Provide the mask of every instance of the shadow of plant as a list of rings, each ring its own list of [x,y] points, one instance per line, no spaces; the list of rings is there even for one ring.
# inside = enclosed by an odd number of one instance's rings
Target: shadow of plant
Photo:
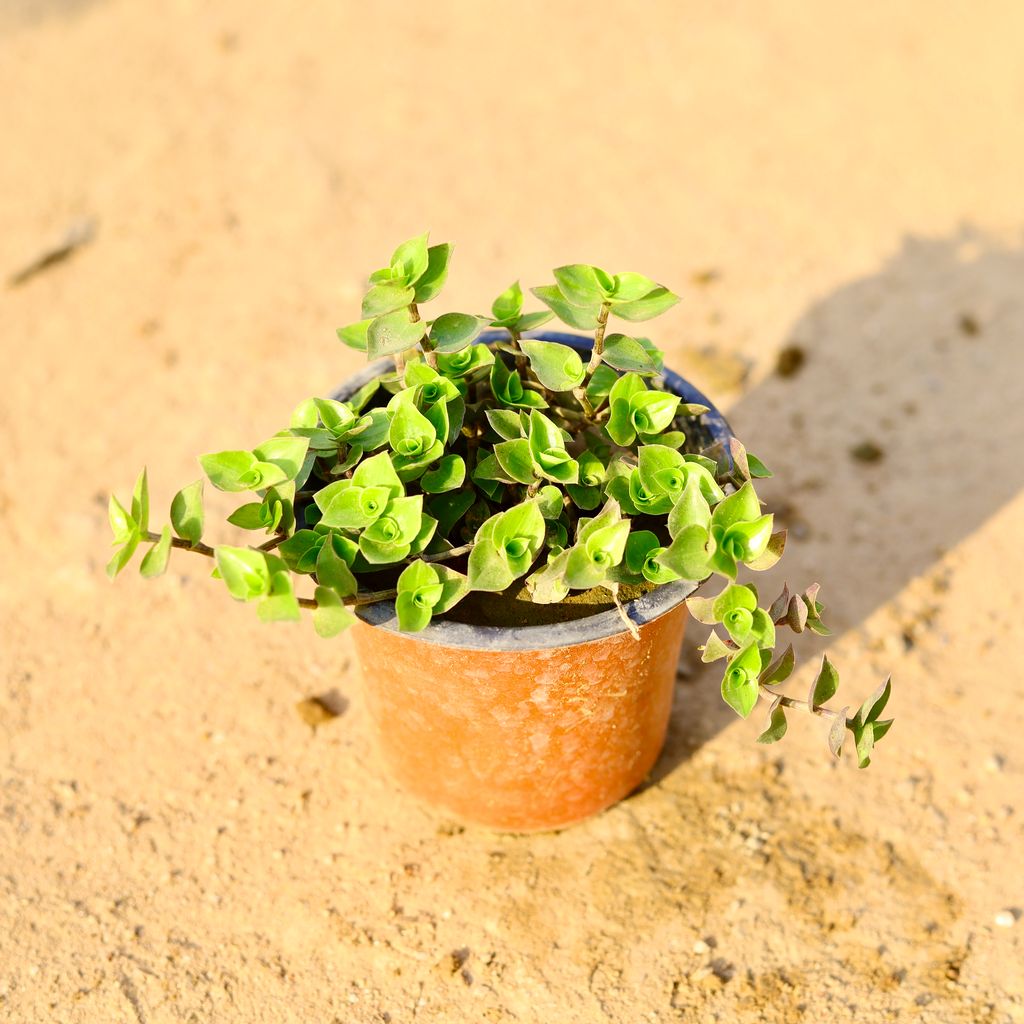
[[[772,375],[727,411],[732,427],[777,474],[757,488],[781,523],[790,527],[790,544],[780,567],[755,579],[764,596],[775,597],[784,578],[797,587],[821,581],[826,621],[836,635],[857,626],[1013,498],[1024,484],[1024,298],[1024,250],[999,244],[976,231],[965,229],[948,239],[906,238],[898,252],[876,273],[850,282],[807,309],[778,347],[797,346],[806,354],[802,366],[791,376]],[[736,718],[718,696],[719,666],[701,666],[696,649],[708,631],[696,623],[689,631],[684,658],[694,669],[679,694],[666,748],[650,780],[657,781]],[[880,681],[845,673],[844,690],[852,699],[866,696]],[[805,635],[798,639],[807,661],[828,645]]]

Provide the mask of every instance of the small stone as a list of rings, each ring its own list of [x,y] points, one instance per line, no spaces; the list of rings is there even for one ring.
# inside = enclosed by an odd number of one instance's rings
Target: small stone
[[[1010,928],[1014,926],[1020,918],[1022,913],[1020,908],[1006,908],[995,915],[994,921],[997,926],[1004,928]]]
[[[300,717],[306,724],[315,729],[338,716],[338,712],[332,708],[320,696],[312,696],[304,699],[296,703],[295,707]]]
[[[706,955],[710,950],[710,946],[703,939],[699,939],[694,943],[693,950],[694,954],[701,955]]]
[[[962,313],[959,318],[958,325],[962,334],[969,337],[974,337],[980,334],[981,328],[977,319],[970,313]]]
[[[782,349],[778,354],[776,362],[776,373],[783,378],[789,378],[795,376],[803,367],[806,361],[806,352],[802,347],[796,344],[790,344]]]
[[[694,285],[700,287],[705,287],[717,281],[721,278],[721,272],[714,268],[708,268],[696,271],[691,276],[691,280]]]
[[[992,773],[1001,773],[1005,765],[1006,761],[1004,756],[994,752],[985,762],[985,766],[986,770]]]
[[[881,461],[884,457],[884,451],[878,444],[870,440],[866,440],[856,445],[850,449],[850,453],[853,458],[858,461],[867,464],[873,464]]]

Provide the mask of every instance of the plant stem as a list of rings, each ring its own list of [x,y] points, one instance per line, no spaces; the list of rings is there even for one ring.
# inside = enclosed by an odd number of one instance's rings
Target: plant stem
[[[605,334],[611,306],[607,302],[602,304],[601,310],[598,316],[597,327],[595,333],[592,355],[587,368],[588,378],[595,371],[602,361]]]
[[[258,546],[257,550],[265,552],[272,551],[287,539],[287,534],[278,534]]]
[[[840,712],[821,705],[812,705],[806,701],[789,697],[776,691],[766,684],[760,684],[759,695],[766,696],[773,701],[778,699],[780,704],[785,707],[806,712],[821,717],[833,719],[840,717]]]
[[[419,344],[423,351],[426,364],[433,369],[437,369],[437,358],[425,329],[424,334]],[[409,305],[410,314],[412,322],[420,322],[420,317],[417,304],[415,302]]]
[[[519,333],[509,328],[510,339],[516,350],[515,357],[515,362],[516,370],[522,379],[528,371],[529,363],[528,358],[521,348],[520,343],[520,337]]]
[[[171,546],[177,548],[194,552],[212,558],[215,556],[214,548],[197,541],[194,545],[188,541],[178,537],[171,537]],[[158,541],[161,535],[151,531],[146,531],[146,539],[152,541]]]
[[[358,606],[395,598],[397,594],[396,588],[373,592],[358,592],[342,599],[345,606]],[[316,609],[318,605],[315,599],[298,597],[297,601],[300,607],[311,609]]]
[[[468,543],[433,555],[424,555],[418,556],[423,562],[432,562],[441,561],[457,557],[470,552],[475,545],[472,543]]]

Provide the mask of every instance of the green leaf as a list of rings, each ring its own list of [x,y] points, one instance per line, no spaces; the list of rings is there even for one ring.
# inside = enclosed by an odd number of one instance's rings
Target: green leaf
[[[390,455],[386,452],[382,452],[361,462],[354,471],[351,484],[358,486],[365,487],[387,487],[390,497],[399,497],[404,495],[404,487],[394,468]]]
[[[470,589],[475,591],[498,592],[505,590],[515,579],[503,551],[500,551],[490,539],[480,540],[479,533],[468,558],[468,577]]]
[[[516,281],[495,299],[491,308],[494,320],[500,323],[514,323],[521,313],[523,304],[523,294],[519,282]]]
[[[405,313],[408,318],[408,306],[414,302],[414,290],[406,284],[399,282],[390,282],[373,285],[366,294],[362,303],[362,317],[367,318],[377,318],[399,311]],[[372,352],[373,338],[373,327],[371,323],[368,333],[368,347]]]
[[[795,665],[795,657],[792,645],[788,645],[786,651],[763,671],[759,679],[760,683],[766,685],[774,685],[784,682],[793,672]]]
[[[439,352],[452,353],[462,350],[472,343],[490,322],[486,318],[460,313],[446,313],[434,320],[429,335],[432,344]]]
[[[658,557],[658,562],[675,572],[682,579],[696,581],[704,580],[710,573],[711,539],[705,527],[695,524],[681,530],[669,546]]]
[[[346,429],[344,436],[345,442],[353,448],[359,448],[361,453],[367,451],[372,451],[386,444],[390,427],[390,416],[386,409],[374,408],[358,418],[354,425]]]
[[[548,479],[565,484],[575,484],[578,480],[578,465],[565,450],[565,440],[561,430],[550,420],[538,411],[534,410],[530,413],[528,443],[534,465],[539,474]],[[520,442],[507,442],[511,444]]]
[[[314,595],[317,605],[313,613],[314,628],[317,634],[324,638],[334,637],[355,622],[355,616],[347,610],[338,594],[327,587],[317,586]]]
[[[549,310],[525,313],[515,321],[513,328],[517,333],[522,334],[536,329],[550,321],[553,315]]]
[[[138,527],[132,517],[115,496],[111,493],[108,504],[108,516],[115,544],[125,544],[133,535],[138,533]]]
[[[469,584],[466,576],[446,566],[436,564],[435,569],[442,588],[441,595],[434,607],[434,614],[442,614],[450,609],[469,593]]]
[[[834,719],[828,735],[828,741],[829,749],[836,758],[840,758],[846,734],[848,706],[840,710]]]
[[[568,346],[557,343],[540,341],[523,341],[519,344],[529,358],[532,369],[540,382],[547,388],[556,392],[570,391],[581,384],[585,375],[584,367],[581,358],[577,352]]]
[[[368,347],[368,330],[373,318],[369,317],[351,325],[337,329],[337,335],[340,341],[349,347],[358,351],[366,352]]]
[[[218,572],[225,583],[231,596],[237,600],[249,601],[269,593],[271,584],[270,573],[265,555],[252,549],[226,546],[218,546],[215,550],[215,559]]]
[[[891,677],[886,679],[872,695],[862,704],[855,717],[855,721],[860,725],[864,725],[876,722],[888,703],[891,693]]]
[[[729,663],[722,684],[722,696],[726,703],[743,718],[748,717],[758,699],[758,679],[761,669],[760,652],[756,646],[749,646],[736,655]]]
[[[497,434],[506,440],[518,440],[524,436],[524,431],[520,415],[513,410],[501,409],[486,409],[485,413],[488,421]]]
[[[316,565],[316,577],[319,584],[330,588],[343,597],[354,595],[357,590],[357,582],[346,560],[335,547],[335,537],[329,535],[321,546]]]
[[[604,399],[608,397],[611,389],[619,379],[618,375],[609,366],[599,365],[593,373],[586,386],[586,394],[588,399],[595,408],[599,407]]]
[[[187,487],[182,487],[171,502],[171,523],[175,532],[182,540],[194,545],[199,543],[203,536],[203,481],[197,479],[195,483],[189,483]]]
[[[566,567],[566,580],[572,589],[587,589],[597,586],[605,580],[609,571],[620,563],[623,557],[630,528],[629,520],[610,524],[590,533],[571,549]]]
[[[825,655],[818,673],[809,691],[808,702],[814,707],[824,706],[834,696],[838,689],[839,679],[836,669]]]
[[[374,318],[368,329],[368,353],[371,358],[377,358],[399,352],[417,345],[425,334],[425,324],[421,321],[412,321],[410,310],[403,308]]]
[[[358,418],[351,408],[344,403],[330,399],[314,398],[313,402],[315,413],[324,427],[337,437],[350,429],[356,422]]]
[[[600,487],[591,487],[568,484],[566,489],[574,504],[579,508],[586,511],[593,510],[601,504],[602,494]]]
[[[291,576],[285,569],[272,572],[269,592],[257,603],[257,614],[262,622],[279,621],[298,621],[301,617],[300,607],[294,593]]]
[[[262,502],[252,502],[239,507],[226,518],[228,522],[243,529],[256,530],[264,528],[262,513],[264,506]]]
[[[546,408],[547,404],[542,396],[531,390],[525,389],[518,373],[509,369],[501,358],[496,358],[491,368],[490,383],[493,394],[503,404],[518,408]]]
[[[712,663],[719,660],[724,657],[730,657],[734,652],[733,648],[728,647],[715,631],[711,631],[705,644],[702,648],[702,657],[701,659],[703,663]]]
[[[437,531],[439,536],[449,538],[453,533],[455,527],[475,501],[475,491],[469,489],[446,493],[430,500],[428,507],[430,514],[437,519]]]
[[[733,584],[726,587],[714,600],[713,611],[716,621],[724,622],[729,613],[738,610],[745,610],[752,613],[757,607],[757,597],[749,587]]]
[[[432,618],[432,605],[417,603],[417,595],[410,592],[400,592],[397,596],[395,603],[399,629],[404,632],[418,632],[423,630],[430,622]]]
[[[556,487],[552,485],[545,485],[539,489],[536,496],[539,508],[544,519],[553,520],[558,518],[564,508],[564,498],[562,492]]]
[[[452,248],[447,242],[427,248],[427,268],[415,283],[415,302],[420,303],[429,301],[439,294],[447,278],[448,270]]]
[[[268,440],[254,449],[253,453],[260,462],[272,464],[282,471],[285,480],[293,480],[299,474],[309,447],[309,439],[304,437],[278,436]]]
[[[383,545],[408,545],[415,539],[421,527],[423,495],[416,495],[391,499],[381,515],[366,529],[361,537]]]
[[[420,479],[420,486],[425,493],[438,493],[458,489],[465,482],[466,470],[464,459],[458,455],[447,455],[441,459],[435,469],[425,473]]]
[[[630,401],[630,408],[632,424],[638,434],[646,436],[659,434],[670,426],[674,419],[680,402],[678,396],[652,390],[632,397]]]
[[[577,307],[568,302],[557,286],[540,286],[531,289],[532,293],[553,311],[555,315],[566,324],[580,330],[592,330],[596,328],[601,306],[600,301]]]
[[[106,566],[106,571],[109,578],[114,579],[126,566],[140,543],[140,536],[137,528],[133,527],[121,548],[116,552]]]
[[[573,264],[556,268],[553,273],[560,292],[571,305],[578,307],[585,307],[595,303],[599,304],[605,300],[604,292],[595,267],[582,264]]]
[[[767,744],[777,742],[783,738],[787,730],[787,723],[784,709],[777,697],[770,708],[768,724],[764,731],[757,738],[757,742]]]
[[[610,334],[605,338],[602,356],[603,361],[618,370],[642,373],[657,373],[658,369],[645,348],[635,339],[622,334]]]
[[[314,400],[310,398],[300,402],[292,412],[288,425],[293,429],[312,429],[317,427],[319,421],[317,409]]]
[[[659,287],[656,282],[640,274],[629,272],[614,275],[611,297],[613,308],[617,304],[624,302],[632,302],[644,297]]]
[[[322,505],[317,494],[317,503],[323,510],[322,525],[334,528],[355,530],[365,528],[376,522],[385,511],[391,499],[389,490],[385,487],[368,487],[351,486],[332,492],[329,500]]]
[[[691,477],[687,482],[682,493],[670,512],[667,523],[670,534],[673,538],[678,536],[685,530],[694,525],[699,526],[706,532],[712,521],[712,513],[707,501],[702,492],[699,480]]]
[[[414,284],[427,270],[429,261],[427,244],[428,232],[400,244],[395,250],[390,261],[390,268],[397,277],[409,285]]]
[[[397,454],[408,459],[415,459],[425,454],[437,439],[437,432],[433,424],[410,402],[404,402],[399,404],[391,420],[388,439],[391,447]]]
[[[133,493],[131,505],[131,516],[138,528],[141,536],[149,531],[149,509],[150,505],[147,472],[144,468],[137,479]]]
[[[864,726],[855,725],[852,729],[858,760],[858,768],[867,768],[870,764],[874,741],[874,730],[870,725]]]
[[[491,365],[494,361],[494,355],[486,345],[480,344],[476,344],[454,353],[444,353],[438,352],[436,356],[439,371],[447,377],[459,379],[477,370]]]
[[[771,534],[764,552],[760,555],[746,562],[748,568],[757,571],[764,571],[773,567],[781,559],[785,546],[788,532],[784,530]]]
[[[171,546],[172,533],[169,526],[164,526],[161,532],[160,538],[145,555],[140,566],[140,573],[145,578],[152,578],[163,574],[167,567]]]
[[[294,535],[280,544],[277,550],[288,567],[294,571],[302,573],[311,573],[315,571],[317,559],[322,546],[325,542],[328,535],[306,529],[297,531]]]
[[[631,302],[620,303],[613,305],[612,311],[614,315],[626,320],[635,322],[649,320],[667,311],[679,301],[679,297],[667,289],[659,287],[642,298]]]
[[[696,621],[709,625],[714,625],[719,621],[713,611],[716,598],[703,598],[695,595],[686,599],[687,608],[690,614]]]
[[[524,438],[516,440],[501,442],[494,446],[494,455],[502,469],[512,480],[526,484],[533,484],[537,478],[529,441]]]
[[[590,451],[583,451],[578,458],[579,471],[578,475],[580,484],[589,487],[596,487],[603,483],[607,475],[606,467],[599,457]]]
[[[199,461],[205,473],[216,488],[228,492],[239,492],[249,490],[256,490],[282,482],[287,478],[287,474],[274,464],[260,461],[253,452],[241,451],[225,451],[200,456]]]
[[[434,566],[421,560],[416,560],[409,564],[400,575],[397,582],[397,589],[398,593],[407,592],[415,592],[426,587],[432,587],[440,582],[437,570]]]
[[[761,506],[753,487],[748,480],[737,492],[724,498],[716,507],[714,513],[714,523],[726,527],[739,522],[749,522],[761,517]]]

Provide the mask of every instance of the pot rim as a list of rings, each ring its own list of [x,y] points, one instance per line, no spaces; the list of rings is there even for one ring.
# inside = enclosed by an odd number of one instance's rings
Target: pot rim
[[[355,607],[356,616],[365,624],[397,633],[406,638],[429,644],[453,648],[489,651],[537,650],[575,646],[601,640],[626,631],[626,626],[616,608],[571,621],[524,626],[483,626],[442,619],[430,622],[423,631],[405,634],[399,630],[394,600]],[[700,582],[682,580],[658,586],[623,606],[630,620],[640,627],[669,612],[680,604],[700,586]],[[709,399],[688,381],[673,371],[666,369],[661,373],[666,387],[688,403],[705,405],[710,409],[701,418],[716,440],[727,441],[733,432],[724,417]],[[369,364],[342,384],[331,397],[342,402],[372,380],[394,368],[394,361],[386,356]],[[529,339],[557,342],[581,351],[589,351],[594,343],[592,337],[563,332],[537,331],[523,335]],[[507,337],[504,331],[488,331],[479,336],[478,343],[489,344]]]

